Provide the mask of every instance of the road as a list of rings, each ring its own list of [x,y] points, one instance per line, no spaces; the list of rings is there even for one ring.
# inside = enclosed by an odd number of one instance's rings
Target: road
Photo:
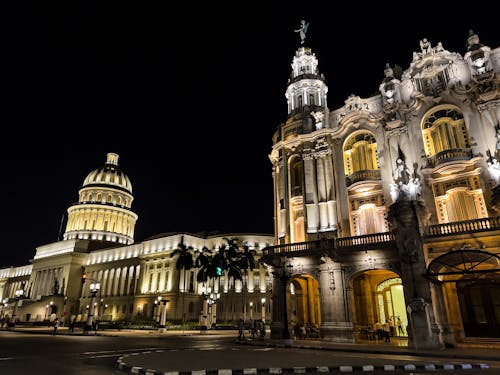
[[[486,362],[491,368],[480,370],[464,370],[464,374],[500,374],[500,362],[418,357],[382,354],[337,352],[321,350],[264,347],[236,344],[233,336],[223,335],[157,336],[101,336],[41,335],[16,332],[0,331],[0,373],[21,375],[30,374],[98,375],[125,374],[126,372],[117,368],[116,362],[119,357],[128,354],[142,352],[152,352],[144,356],[161,356],[168,367],[159,370],[190,370],[226,368],[240,369],[245,368],[266,368],[273,367],[284,368],[305,366],[310,367],[322,366],[403,364],[446,363],[473,363]],[[421,372],[402,371],[401,374],[416,374]],[[455,373],[451,371],[442,371],[446,374]],[[375,371],[370,374],[385,373]],[[431,374],[440,374],[439,370]]]

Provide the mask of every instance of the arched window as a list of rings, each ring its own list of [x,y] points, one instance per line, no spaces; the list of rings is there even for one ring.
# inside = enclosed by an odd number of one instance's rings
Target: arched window
[[[303,170],[302,159],[298,157],[294,157],[289,161],[290,205],[290,218],[291,236],[292,242],[300,242],[305,241],[305,224],[303,202],[303,184]]]
[[[98,194],[97,195],[96,201],[98,202],[101,202],[102,200],[102,196],[100,193]]]
[[[421,127],[425,150],[427,157],[431,157],[444,151],[457,149],[461,150],[470,148],[470,143],[466,127],[462,113],[456,108],[452,106],[442,105],[434,108],[424,116]]]
[[[375,139],[373,135],[367,132],[361,132],[353,135],[347,140],[344,146],[344,159],[346,175],[349,175],[362,170],[378,170],[378,164],[376,152],[376,147],[377,147]]]
[[[303,175],[302,160],[296,156],[290,163],[290,180],[291,196],[297,196],[302,195],[302,180]]]

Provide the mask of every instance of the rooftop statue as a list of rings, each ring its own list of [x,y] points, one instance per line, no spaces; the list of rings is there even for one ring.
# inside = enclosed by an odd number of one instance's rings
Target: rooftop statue
[[[309,25],[305,20],[301,20],[301,25],[299,29],[295,30],[294,31],[294,32],[298,32],[301,39],[301,44],[305,44],[304,43],[306,37],[306,33]]]

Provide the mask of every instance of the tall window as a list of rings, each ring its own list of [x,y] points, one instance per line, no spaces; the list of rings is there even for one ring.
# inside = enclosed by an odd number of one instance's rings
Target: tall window
[[[303,174],[302,159],[298,157],[294,157],[290,162],[289,168],[290,182],[290,218],[291,238],[292,242],[301,242],[305,241],[305,225],[302,190],[303,178]]]
[[[359,171],[370,170],[378,170],[377,147],[376,141],[373,135],[367,132],[360,132],[352,135],[348,138],[344,146],[344,160],[345,172],[347,176]]]
[[[466,127],[462,113],[454,107],[442,105],[435,108],[423,118],[422,125],[422,133],[426,155],[428,158],[440,152],[452,149],[463,149],[470,148],[470,143]]]
[[[290,173],[291,195],[294,196],[302,195],[302,179],[303,175],[302,170],[302,160],[297,157],[291,161],[290,166]]]

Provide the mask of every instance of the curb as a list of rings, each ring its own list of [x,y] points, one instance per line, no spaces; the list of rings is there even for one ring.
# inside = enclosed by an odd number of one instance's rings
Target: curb
[[[334,351],[344,352],[367,353],[398,355],[409,355],[413,356],[442,358],[457,359],[464,359],[480,361],[484,361],[488,360],[497,361],[499,356],[492,357],[488,356],[480,356],[462,353],[448,353],[437,351],[432,352],[404,351],[397,351],[374,348],[367,349],[356,347],[349,348],[303,345],[288,345],[276,343],[271,343],[255,344],[248,342],[244,342],[236,341],[235,343],[241,345],[286,348],[317,350]]]
[[[388,364],[384,365],[328,366],[302,367],[276,368],[254,368],[232,369],[216,369],[183,371],[172,371],[162,372],[157,370],[134,366],[127,365],[124,358],[140,354],[152,353],[150,352],[143,352],[124,355],[117,360],[117,367],[121,370],[134,374],[147,375],[246,375],[261,375],[268,374],[272,375],[287,374],[318,374],[341,373],[363,372],[386,371],[393,372],[402,370],[407,371],[424,370],[428,371],[445,370],[457,370],[486,369],[490,367],[486,364],[418,364],[392,365]]]

